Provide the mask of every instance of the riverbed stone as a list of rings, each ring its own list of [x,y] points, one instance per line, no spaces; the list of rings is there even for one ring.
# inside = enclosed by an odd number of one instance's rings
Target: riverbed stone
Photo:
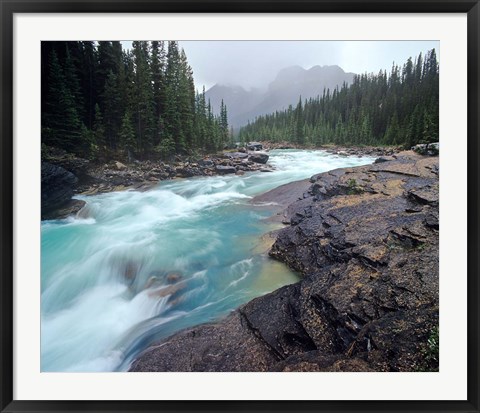
[[[236,173],[236,169],[234,166],[222,165],[217,165],[216,168],[215,167],[217,173],[222,174],[229,174]]]
[[[266,164],[269,158],[269,156],[267,153],[261,152],[251,152],[249,153],[249,157],[248,159],[253,162],[262,164]]]

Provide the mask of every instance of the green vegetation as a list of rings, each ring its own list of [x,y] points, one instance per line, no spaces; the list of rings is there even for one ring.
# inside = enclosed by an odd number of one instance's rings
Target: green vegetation
[[[205,102],[205,93],[195,93],[193,73],[186,56],[175,41],[133,41],[131,50],[125,51],[119,41],[83,42],[69,41],[65,42],[42,42],[42,143],[91,159],[108,160],[113,158],[134,159],[170,158],[177,154],[191,154],[199,152],[213,152],[222,148],[231,141],[228,123],[226,106],[222,103],[219,116],[215,115],[209,101]]]
[[[355,179],[352,178],[347,181],[347,184],[348,188],[347,193],[350,195],[358,194],[363,192],[363,188],[359,187]]]
[[[418,368],[419,371],[438,371],[439,365],[439,329],[436,325],[431,331],[428,339],[421,350],[421,354],[423,358],[421,364]]]
[[[389,74],[385,71],[380,71],[377,75],[369,74],[357,75],[350,86],[345,85],[334,90],[324,90],[322,95],[303,102],[301,96],[296,107],[290,106],[285,110],[258,117],[239,131],[241,141],[262,140],[278,142],[287,141],[302,145],[323,145],[327,144],[346,145],[402,145],[409,148],[419,143],[438,142],[439,108],[439,67],[434,48],[423,58],[421,54],[413,61],[410,57],[402,68],[394,64]]]

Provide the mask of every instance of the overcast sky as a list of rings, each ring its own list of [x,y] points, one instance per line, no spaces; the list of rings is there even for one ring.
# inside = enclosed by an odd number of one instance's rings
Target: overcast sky
[[[280,69],[294,65],[299,65],[306,69],[316,65],[337,65],[348,72],[361,73],[370,72],[377,73],[381,69],[390,70],[393,62],[401,65],[410,57],[415,58],[421,51],[424,56],[426,51],[435,48],[440,61],[439,42],[435,41],[179,41],[180,46],[184,48],[189,62],[193,69],[196,87],[201,89],[204,84],[207,90],[216,83],[238,85],[248,88],[265,86],[272,80]],[[129,47],[132,42],[123,42],[125,47]]]

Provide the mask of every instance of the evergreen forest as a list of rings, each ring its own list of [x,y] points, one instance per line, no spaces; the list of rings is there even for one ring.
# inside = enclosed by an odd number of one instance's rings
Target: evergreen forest
[[[371,74],[356,75],[351,85],[346,84],[333,90],[323,90],[323,94],[305,101],[300,97],[295,107],[291,105],[285,110],[258,117],[251,123],[239,130],[240,141],[263,140],[281,142],[285,141],[301,145],[323,145],[327,144],[346,145],[399,145],[409,148],[419,143],[428,143],[437,142],[439,138],[439,67],[434,48],[423,57],[421,53],[413,61],[410,57],[401,68],[394,63],[389,73],[381,70],[377,75]]]
[[[193,73],[185,54],[176,41],[133,41],[131,50],[124,50],[120,41],[49,41],[42,43],[41,51],[42,89],[42,143],[86,158],[103,161],[118,157],[125,159],[169,159],[176,154],[211,153],[223,148],[230,139],[226,107],[223,103],[217,112],[205,98],[205,89],[201,94],[195,91]]]

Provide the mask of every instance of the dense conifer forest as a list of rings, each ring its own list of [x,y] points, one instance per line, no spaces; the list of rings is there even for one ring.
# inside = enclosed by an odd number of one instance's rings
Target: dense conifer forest
[[[330,90],[324,90],[323,94],[303,102],[301,96],[296,107],[290,106],[285,110],[258,117],[251,123],[240,129],[240,140],[245,141],[255,140],[286,141],[302,145],[319,145],[326,144],[349,145],[400,145],[409,148],[419,143],[437,142],[439,137],[439,67],[434,48],[423,58],[421,54],[413,60],[409,58],[401,68],[394,63],[390,73],[381,70],[378,74],[364,74],[355,76],[353,84]]]
[[[118,156],[127,159],[167,159],[176,154],[208,153],[221,149],[230,138],[228,128],[227,109],[222,100],[219,115],[215,115],[209,101],[205,100],[205,91],[196,94],[194,85],[193,72],[183,51],[175,41],[134,41],[131,50],[123,50],[120,41],[64,41],[60,42],[42,42],[42,144],[56,147],[89,159],[108,160]]]

